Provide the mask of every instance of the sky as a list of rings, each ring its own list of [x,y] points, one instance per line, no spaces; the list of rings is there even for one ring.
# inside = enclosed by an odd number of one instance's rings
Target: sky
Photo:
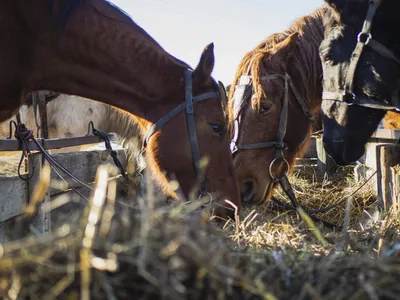
[[[167,52],[184,61],[194,68],[197,65],[204,47],[213,42],[216,61],[212,76],[227,85],[232,82],[237,66],[245,53],[251,50],[268,35],[285,30],[295,20],[310,13],[323,4],[323,0],[200,0],[196,1],[190,0],[109,0],[130,15],[132,19],[156,40]]]

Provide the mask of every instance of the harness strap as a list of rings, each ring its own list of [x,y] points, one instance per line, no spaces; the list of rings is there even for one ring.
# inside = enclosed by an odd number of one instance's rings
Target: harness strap
[[[183,111],[185,107],[185,103],[182,103],[169,112],[150,127],[143,139],[143,150],[147,145],[152,135],[157,132],[160,128],[173,118],[182,111]]]
[[[164,116],[151,126],[144,137],[143,142],[142,148],[145,149],[150,139],[154,133],[155,133],[168,122],[185,109],[186,105],[186,102],[180,104]],[[194,103],[200,102],[206,100],[207,100],[213,97],[218,97],[218,93],[216,92],[209,92],[192,98]]]
[[[315,122],[311,113],[307,105],[301,96],[300,93],[293,82],[293,81],[288,73],[285,73],[285,75],[277,74],[270,75],[261,77],[261,80],[276,79],[281,78],[285,80],[288,80],[289,84],[290,87],[294,95],[296,100],[301,107],[304,115],[308,118],[310,124],[314,124]],[[288,93],[288,89],[284,92]],[[310,99],[309,102],[311,102]]]
[[[187,127],[189,135],[189,139],[191,147],[192,158],[194,170],[197,177],[200,168],[200,156],[197,139],[195,119],[194,118],[194,108],[192,94],[192,70],[187,69],[185,73],[185,97],[186,109]],[[204,100],[209,98],[199,97],[199,99]]]
[[[377,8],[375,2],[370,2],[365,20],[363,24],[362,30],[359,34],[357,38],[357,43],[354,51],[352,55],[346,77],[345,86],[345,96],[349,96],[353,94],[354,86],[354,77],[358,63],[365,45],[368,44],[371,37],[370,31],[371,31],[373,17],[374,17]],[[365,39],[361,38],[366,35]]]
[[[215,97],[221,100],[222,96],[220,91],[221,87],[212,79],[213,86],[217,89],[217,91],[209,92],[193,97],[192,84],[193,70],[189,68],[185,70],[185,102],[180,104],[164,116],[151,126],[145,135],[143,141],[142,149],[145,150],[151,137],[164,125],[182,111],[185,110],[186,114],[187,128],[189,136],[189,141],[191,149],[192,160],[195,176],[202,178],[200,189],[200,197],[205,196],[207,192],[205,173],[199,174],[203,171],[200,168],[200,154],[196,131],[196,124],[194,116],[194,104],[203,101],[208,100]]]
[[[288,96],[289,98],[288,92],[285,92],[285,94],[282,102],[282,106],[280,114],[280,118],[278,128],[277,143],[280,147],[276,147],[275,158],[277,160],[282,160],[284,159],[284,155],[283,150],[285,147],[285,145],[283,141],[286,134],[287,129],[288,107]],[[288,91],[289,86],[288,81],[288,76],[289,75],[285,74],[285,91]]]
[[[286,150],[287,148],[286,144],[282,144],[278,142],[261,142],[263,143],[258,143],[242,145],[238,145],[236,148],[238,149],[236,150],[248,150],[264,148],[270,148],[274,147],[276,148],[280,148],[284,145],[283,150]]]
[[[374,109],[389,110],[399,110],[400,108],[399,104],[393,105],[387,104],[386,105],[387,101],[383,102],[377,101],[369,98],[357,96],[354,93],[351,97],[351,101],[345,101],[345,99],[341,93],[333,92],[323,92],[322,96],[324,100],[328,100],[337,101],[343,102],[350,106],[352,105],[356,105]],[[399,90],[400,85],[398,88],[394,90],[392,94],[395,98],[392,98],[392,100],[397,98],[398,100],[398,95],[395,93],[399,91]]]

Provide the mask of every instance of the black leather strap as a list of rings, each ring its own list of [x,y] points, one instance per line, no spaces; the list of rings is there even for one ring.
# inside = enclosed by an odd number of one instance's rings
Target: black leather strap
[[[195,173],[197,177],[200,168],[199,164],[200,160],[200,156],[199,151],[197,139],[195,119],[194,118],[194,110],[192,94],[192,70],[187,70],[185,74],[185,99],[186,107],[187,127],[189,135],[189,139],[191,148],[193,164]],[[206,97],[201,99],[207,99]]]
[[[200,174],[201,171],[200,166],[200,154],[196,131],[196,124],[194,116],[194,104],[203,101],[214,98],[218,98],[221,102],[222,97],[220,89],[222,88],[212,79],[213,85],[217,91],[209,92],[193,97],[192,84],[192,78],[193,70],[189,68],[190,69],[185,70],[185,103],[180,104],[151,126],[145,135],[143,141],[143,149],[145,149],[150,139],[153,135],[156,132],[169,121],[175,117],[176,115],[185,110],[186,114],[187,126],[192,157],[194,174],[201,177],[200,196],[206,195],[207,193],[206,179],[204,173]]]
[[[350,61],[349,67],[346,76],[345,86],[344,89],[345,93],[349,96],[353,94],[354,84],[354,77],[359,60],[365,45],[368,44],[371,37],[371,33],[372,21],[376,11],[376,2],[370,2],[365,20],[363,24],[363,27],[357,38],[357,43],[355,49],[352,54]],[[361,38],[366,35],[366,38]]]

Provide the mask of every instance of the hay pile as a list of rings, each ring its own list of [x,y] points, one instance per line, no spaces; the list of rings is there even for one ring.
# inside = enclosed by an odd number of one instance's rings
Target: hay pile
[[[197,204],[185,205],[176,203],[166,206],[150,193],[146,200],[138,198],[136,203],[123,203],[116,199],[116,183],[109,180],[109,168],[100,166],[96,178],[96,189],[91,195],[91,205],[86,207],[83,213],[76,211],[70,214],[79,214],[79,218],[71,215],[71,220],[80,220],[59,225],[50,236],[27,236],[0,246],[0,296],[4,299],[121,299],[397,299],[400,289],[395,282],[400,280],[400,262],[398,240],[400,229],[400,219],[394,214],[365,226],[359,226],[361,208],[354,210],[348,223],[350,228],[342,232],[335,232],[308,223],[299,217],[264,207],[254,211],[244,210],[237,222],[227,222],[223,227],[207,220],[208,216]],[[353,199],[360,199],[366,209],[369,202],[361,199],[362,189]],[[294,187],[299,190],[304,183],[301,178],[294,181]],[[344,212],[334,213],[348,219],[352,208]],[[318,183],[310,183],[307,189],[319,190]],[[338,188],[338,196],[350,191]]]
[[[116,185],[115,181],[108,182],[108,167],[100,167],[96,176],[96,188],[91,197],[91,203],[80,217],[80,221],[62,225],[49,236],[30,236],[0,246],[0,296],[6,299],[93,299],[216,299],[222,297],[235,297],[239,299],[249,299],[264,292],[249,277],[238,271],[234,257],[228,246],[228,239],[211,224],[206,222],[203,211],[197,211],[197,207],[189,207],[177,204],[166,207],[151,197],[145,201],[139,199],[137,205],[128,205],[115,201]],[[48,183],[44,178],[37,190],[43,192]],[[73,214],[81,214],[78,210]],[[77,219],[71,215],[71,220]]]

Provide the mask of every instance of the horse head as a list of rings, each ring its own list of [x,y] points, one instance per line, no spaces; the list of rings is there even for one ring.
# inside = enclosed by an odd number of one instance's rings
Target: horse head
[[[322,105],[324,129],[324,146],[328,154],[339,164],[348,164],[357,160],[365,153],[365,145],[388,110],[395,110],[400,108],[398,101],[400,85],[400,39],[397,32],[400,22],[398,15],[400,5],[399,1],[337,0],[325,0],[329,8],[325,21],[325,37],[320,46],[320,53],[323,69],[323,97]]]

